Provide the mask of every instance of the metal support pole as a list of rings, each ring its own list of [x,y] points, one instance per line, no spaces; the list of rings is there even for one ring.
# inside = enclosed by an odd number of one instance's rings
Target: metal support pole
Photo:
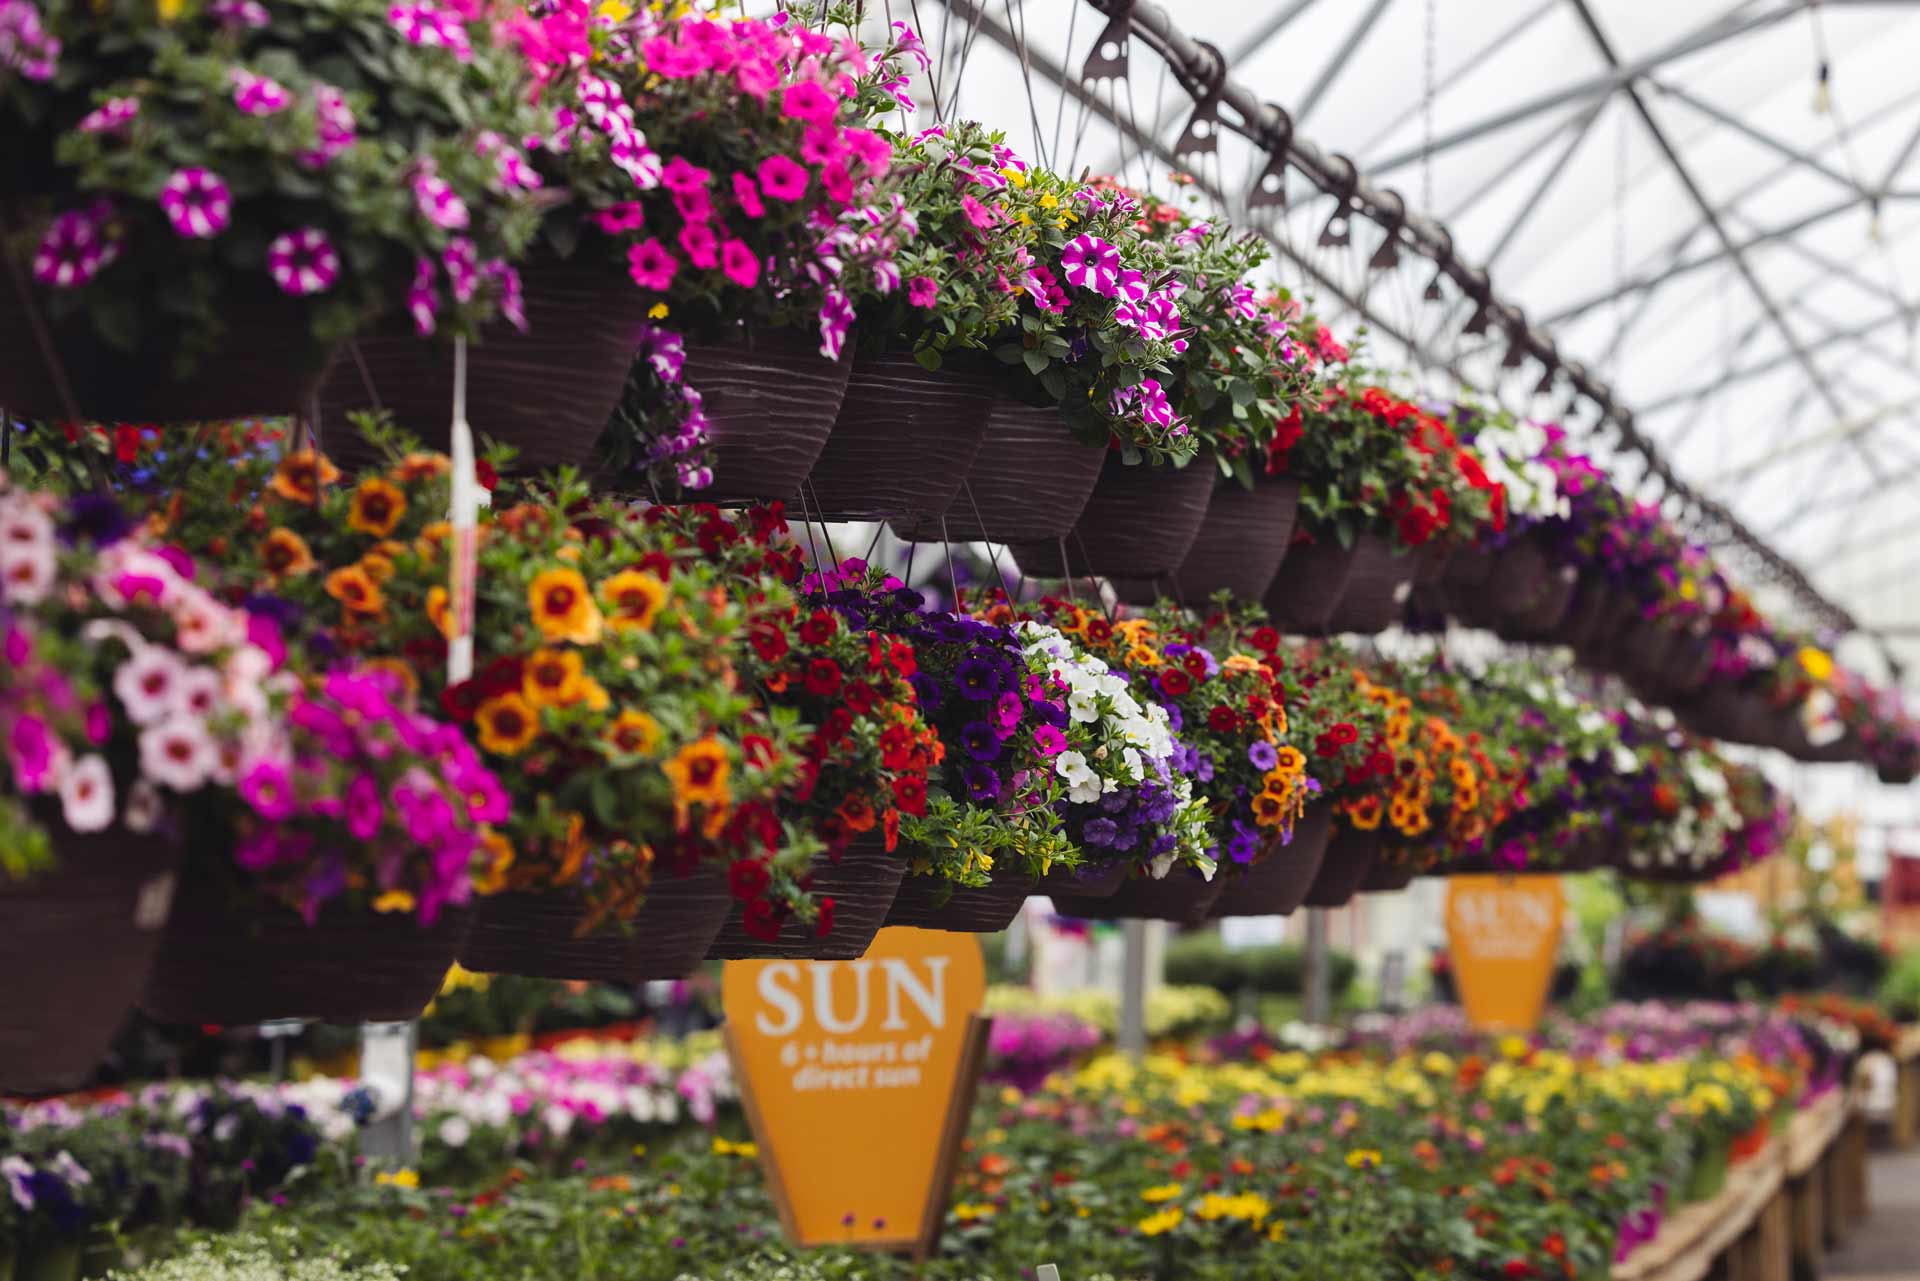
[[[1147,974],[1147,922],[1139,919],[1127,919],[1122,926],[1123,952],[1122,981],[1117,1037],[1118,1049],[1137,1060],[1145,1054],[1147,1039],[1145,1001]]]
[[[1315,908],[1308,911],[1307,920],[1308,927],[1305,964],[1305,1019],[1309,1024],[1324,1025],[1330,1021],[1330,995],[1328,914],[1326,909]]]
[[[413,1161],[411,1124],[413,1097],[413,1070],[416,1042],[416,1024],[409,1022],[361,1024],[361,1084],[369,1093],[370,1112],[360,1134],[361,1151],[371,1162],[405,1166]]]

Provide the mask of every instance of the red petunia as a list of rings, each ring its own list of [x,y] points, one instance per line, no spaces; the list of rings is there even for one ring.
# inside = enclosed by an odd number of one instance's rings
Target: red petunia
[[[826,644],[836,633],[837,625],[833,616],[825,611],[816,611],[799,628],[800,638],[807,644],[817,646]]]
[[[785,634],[772,624],[763,621],[755,624],[749,631],[749,642],[761,661],[768,664],[776,663],[790,652],[790,644]]]
[[[756,899],[746,904],[742,914],[742,928],[751,937],[761,941],[772,942],[778,939],[782,922],[777,918],[774,906],[765,899]]]
[[[728,871],[728,880],[730,892],[735,899],[742,902],[748,902],[759,899],[765,892],[770,883],[770,874],[765,864],[756,859],[742,859],[730,864]]]
[[[1157,678],[1162,688],[1170,697],[1181,697],[1190,691],[1191,683],[1185,672],[1177,669],[1168,669]]]
[[[1208,712],[1208,723],[1210,728],[1219,734],[1231,734],[1239,727],[1239,718],[1233,709],[1224,705],[1216,705]]]
[[[742,737],[743,756],[749,765],[759,768],[767,767],[776,757],[776,747],[771,739],[763,735],[755,734],[747,734]]]
[[[906,775],[893,780],[891,786],[896,802],[901,810],[911,815],[918,816],[925,814],[926,804],[926,785],[925,780],[915,775]]]
[[[1181,664],[1186,673],[1197,681],[1206,679],[1207,674],[1207,666],[1205,658],[1200,653],[1190,651],[1183,656]]]
[[[1277,649],[1281,638],[1279,632],[1271,626],[1263,625],[1252,630],[1248,637],[1249,644],[1264,654],[1272,655]]]
[[[1348,746],[1358,741],[1358,730],[1352,723],[1340,722],[1332,726],[1327,733],[1339,746]]]
[[[804,685],[807,692],[818,697],[832,697],[841,690],[843,675],[839,666],[830,659],[818,658],[809,662],[804,679]]]
[[[818,917],[816,923],[816,935],[823,938],[831,934],[834,921],[834,900],[831,896],[821,898],[818,902]]]
[[[888,650],[888,660],[900,677],[910,677],[917,673],[917,654],[909,641],[895,639],[889,643]]]
[[[821,737],[832,743],[837,743],[846,737],[852,728],[853,718],[852,714],[845,706],[836,706],[828,713],[820,730]]]
[[[861,681],[847,683],[843,692],[846,707],[855,715],[864,717],[871,713],[875,705],[876,697],[874,690],[869,684]]]

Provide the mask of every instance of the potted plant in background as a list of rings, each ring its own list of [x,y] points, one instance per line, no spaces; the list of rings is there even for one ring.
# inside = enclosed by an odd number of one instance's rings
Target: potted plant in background
[[[106,6],[58,5],[43,20],[50,58],[23,77],[0,120],[41,160],[26,173],[32,291],[10,291],[0,310],[0,331],[17,354],[0,386],[0,402],[41,419],[192,420],[305,411],[337,345],[423,292],[439,301],[447,328],[468,333],[493,313],[518,313],[517,260],[539,218],[532,189],[503,181],[482,140],[524,137],[532,125],[517,57],[493,42],[490,23],[424,4],[379,3],[193,6],[182,12],[119,0]]]

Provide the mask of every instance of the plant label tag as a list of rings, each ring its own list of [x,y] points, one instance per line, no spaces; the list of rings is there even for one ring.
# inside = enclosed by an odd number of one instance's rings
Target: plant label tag
[[[171,871],[147,879],[138,891],[133,914],[133,928],[145,932],[162,928],[168,919],[175,886],[175,876]]]

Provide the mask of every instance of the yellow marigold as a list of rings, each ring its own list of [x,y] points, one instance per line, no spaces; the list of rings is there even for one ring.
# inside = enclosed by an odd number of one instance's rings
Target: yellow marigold
[[[564,707],[580,701],[585,676],[582,655],[576,650],[540,649],[530,656],[524,665],[522,691],[528,703],[535,707]]]
[[[1165,1234],[1177,1228],[1184,1218],[1184,1212],[1177,1206],[1171,1206],[1140,1220],[1136,1225],[1136,1229],[1142,1236],[1151,1237]]]
[[[1146,1188],[1141,1193],[1141,1199],[1153,1204],[1160,1204],[1173,1200],[1182,1194],[1183,1185],[1179,1183],[1170,1183]]]
[[[536,625],[548,641],[570,641],[577,644],[596,644],[601,638],[603,619],[581,574],[572,568],[557,568],[544,571],[536,576],[529,588],[529,605]]]
[[[380,614],[384,610],[385,598],[379,586],[361,566],[354,565],[340,568],[329,575],[326,581],[326,592],[339,602],[349,615],[372,616]]]
[[[1369,1149],[1355,1149],[1346,1154],[1345,1160],[1348,1167],[1357,1170],[1378,1168],[1382,1162],[1381,1151]]]
[[[636,570],[624,570],[600,583],[599,594],[606,607],[608,625],[617,630],[631,629],[650,630],[659,611],[668,596],[667,586],[652,573]]]
[[[538,737],[540,726],[537,712],[519,693],[509,692],[494,697],[481,704],[474,715],[482,749],[501,755],[516,755],[526,749]]]
[[[347,521],[349,529],[378,538],[386,538],[398,524],[407,507],[406,498],[400,489],[382,477],[368,477],[354,490]]]
[[[728,784],[730,764],[725,747],[710,736],[687,745],[661,766],[673,787],[677,807],[683,809],[696,803],[714,806],[725,805],[730,798]]]
[[[270,579],[277,583],[291,577],[305,574],[313,570],[317,563],[307,543],[300,535],[286,528],[274,528],[262,541],[259,554],[262,567]]]
[[[309,448],[288,454],[278,464],[269,487],[275,494],[290,501],[312,506],[317,500],[319,490],[339,480],[340,472],[329,460]]]

